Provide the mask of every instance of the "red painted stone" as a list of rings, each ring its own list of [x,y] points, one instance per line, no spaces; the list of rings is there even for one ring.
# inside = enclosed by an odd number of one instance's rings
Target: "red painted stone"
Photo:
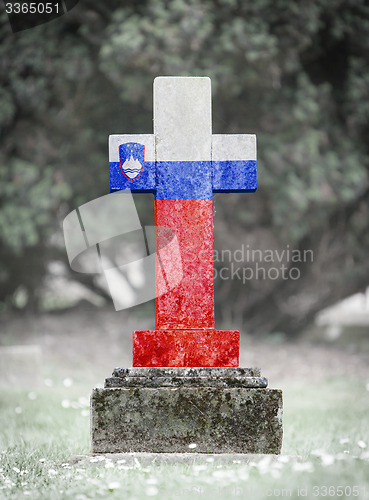
[[[133,336],[133,367],[222,367],[237,367],[239,362],[239,331],[223,331],[211,329],[197,330],[161,330],[134,331]]]
[[[171,280],[161,272],[162,267],[171,273],[175,273],[175,269],[171,269],[171,254],[166,255],[160,249],[168,247],[167,232],[159,230],[156,235],[157,258],[161,259],[161,263],[157,262],[156,271],[156,289],[157,293],[156,306],[156,330],[199,329],[214,329],[213,238],[213,204],[211,199],[200,200],[155,200],[155,226],[160,227],[168,227],[175,230],[181,253],[183,278],[179,285],[161,296],[161,291],[166,289],[166,281]]]
[[[213,203],[211,199],[197,199],[193,200],[155,200],[156,250],[156,331],[135,331],[133,335],[133,366],[160,367],[168,366],[177,367],[231,367],[238,366],[239,359],[239,331],[218,331],[214,329],[214,288],[213,265]],[[174,229],[179,246],[183,277],[179,281],[177,267],[178,255],[172,255],[177,247],[171,244],[173,233],[164,228]],[[174,288],[166,285],[180,282]]]

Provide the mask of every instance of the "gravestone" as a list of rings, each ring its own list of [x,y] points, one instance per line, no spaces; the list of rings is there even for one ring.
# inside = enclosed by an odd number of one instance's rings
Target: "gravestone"
[[[252,135],[212,135],[211,114],[211,83],[209,78],[195,77],[157,77],[154,82],[154,134],[128,135],[111,135],[109,142],[110,170],[110,188],[111,192],[128,189],[134,192],[152,192],[155,196],[155,226],[174,229],[179,245],[182,263],[182,279],[176,287],[164,293],[168,278],[162,270],[175,274],[177,269],[171,263],[171,253],[159,252],[167,244],[165,232],[158,231],[156,235],[156,329],[133,332],[133,368],[116,368],[112,376],[106,380],[104,389],[94,389],[91,399],[92,452],[134,452],[280,453],[282,441],[282,391],[267,389],[267,380],[260,376],[260,369],[239,367],[239,331],[215,330],[213,270],[213,192],[252,192],[256,190],[256,137]]]

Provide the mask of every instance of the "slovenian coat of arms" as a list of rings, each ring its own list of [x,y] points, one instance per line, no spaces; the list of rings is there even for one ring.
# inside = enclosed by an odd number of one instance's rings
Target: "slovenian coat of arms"
[[[119,150],[120,166],[122,172],[129,180],[133,180],[137,179],[142,172],[144,167],[145,153],[145,147],[143,144],[132,142],[126,143],[119,146]]]

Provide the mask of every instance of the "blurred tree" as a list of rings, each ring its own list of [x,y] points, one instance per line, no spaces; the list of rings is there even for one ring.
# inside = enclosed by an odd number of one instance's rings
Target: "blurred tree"
[[[284,262],[286,266],[299,268],[299,279],[249,279],[216,280],[217,321],[244,327],[248,332],[271,331],[295,332],[307,325],[318,310],[366,286],[369,281],[368,247],[369,134],[369,8],[364,0],[311,0],[299,3],[286,0],[249,2],[238,0],[193,0],[107,1],[102,5],[85,0],[61,19],[12,36],[3,14],[1,19],[0,124],[2,138],[0,204],[0,300],[4,301],[23,285],[32,299],[29,304],[35,306],[48,261],[65,258],[52,240],[62,216],[75,206],[106,193],[108,180],[106,140],[109,133],[152,132],[152,79],[158,75],[209,75],[212,79],[214,133],[257,133],[259,148],[259,188],[256,195],[216,195],[215,242],[216,249],[308,250],[314,251],[314,262]],[[151,198],[141,196],[141,214],[151,211]],[[235,262],[241,269],[256,266],[245,253],[243,261]],[[230,269],[230,261],[219,259],[215,266]],[[281,263],[258,262],[263,266],[280,267]]]

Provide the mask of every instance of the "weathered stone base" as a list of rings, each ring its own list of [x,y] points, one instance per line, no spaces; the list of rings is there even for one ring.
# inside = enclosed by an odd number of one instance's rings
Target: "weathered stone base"
[[[91,397],[91,422],[92,452],[99,453],[138,452],[169,453],[259,453],[280,454],[282,442],[282,391],[262,388],[266,386],[266,379],[259,376],[258,370],[239,368],[209,368],[205,369],[193,368],[141,368],[139,373],[134,369],[116,369],[112,378],[106,380],[107,387],[94,390]],[[147,383],[145,388],[143,377],[143,373],[147,373]],[[199,386],[192,386],[194,378],[199,380]],[[190,379],[186,386],[185,378]],[[135,377],[142,380],[132,381]],[[236,380],[232,388],[232,379]],[[159,383],[162,379],[164,387]]]

